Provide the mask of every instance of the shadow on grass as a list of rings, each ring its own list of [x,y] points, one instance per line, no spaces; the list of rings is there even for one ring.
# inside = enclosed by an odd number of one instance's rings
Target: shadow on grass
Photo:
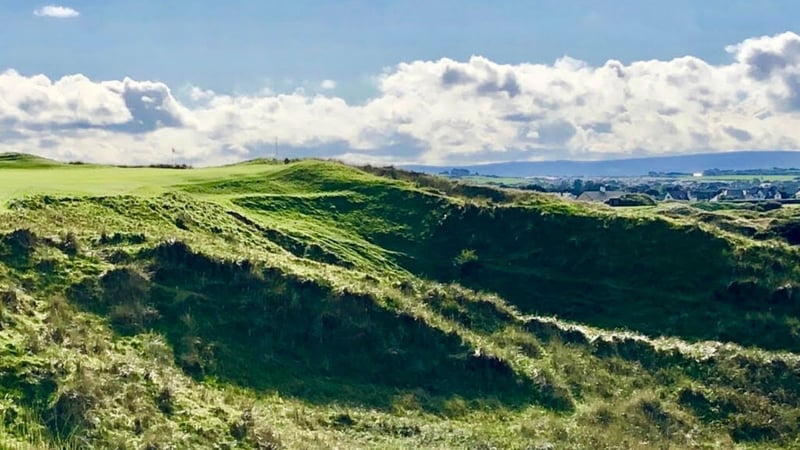
[[[800,363],[783,355],[756,355],[730,348],[722,348],[704,357],[685,353],[676,347],[670,348],[658,347],[648,340],[624,335],[592,337],[577,329],[560,327],[552,321],[534,318],[525,323],[525,329],[537,337],[541,342],[562,347],[562,351],[576,352],[596,358],[591,364],[601,372],[605,368],[615,372],[627,362],[635,364],[636,370],[645,372],[636,376],[642,380],[651,379],[674,388],[677,402],[705,423],[721,427],[737,442],[771,442],[776,448],[792,444],[800,429]]]
[[[442,413],[446,400],[456,397],[469,401],[498,403],[511,408],[537,403],[556,409],[571,409],[571,398],[543,382],[536,382],[515,372],[506,361],[470,348],[457,334],[445,332],[409,315],[385,308],[369,295],[339,290],[272,269],[257,269],[246,262],[220,262],[195,253],[182,243],[163,244],[144,255],[152,275],[148,280],[133,269],[115,269],[97,281],[88,278],[70,288],[68,296],[82,306],[108,316],[118,332],[128,334],[150,329],[164,334],[173,346],[177,363],[189,374],[199,379],[210,376],[218,380],[261,391],[274,391],[319,403],[359,404],[382,409],[392,409],[399,393],[416,391],[420,408]]]
[[[625,328],[651,336],[675,336],[689,341],[718,340],[775,350],[800,351],[796,319],[800,314],[800,286],[779,291],[779,287],[798,279],[798,256],[779,248],[734,249],[729,241],[695,226],[674,224],[665,219],[650,217],[633,218],[590,213],[576,204],[543,201],[533,206],[458,205],[441,198],[408,191],[381,188],[358,202],[349,197],[285,198],[250,197],[237,200],[238,205],[257,212],[284,211],[313,211],[316,220],[346,229],[387,250],[396,264],[420,276],[443,282],[455,281],[474,290],[494,292],[526,313],[553,315],[603,328]],[[457,321],[464,308],[443,303]],[[463,255],[472,256],[463,262]]]
[[[738,255],[726,240],[694,227],[674,225],[663,220],[588,216],[517,207],[490,208],[467,205],[450,213],[418,249],[409,270],[426,277],[442,281],[453,280],[476,290],[494,292],[526,313],[552,315],[606,329],[628,329],[652,336],[675,336],[689,341],[717,340],[774,350],[800,351],[800,341],[797,337],[797,319],[800,314],[800,289],[790,283],[796,278],[797,256],[776,248],[751,248]],[[467,251],[472,255],[468,268],[458,264],[460,255]]]

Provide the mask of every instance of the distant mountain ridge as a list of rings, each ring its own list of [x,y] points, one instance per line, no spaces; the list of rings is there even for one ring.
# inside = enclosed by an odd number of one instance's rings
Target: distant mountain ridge
[[[650,172],[670,172],[693,173],[711,169],[734,170],[784,168],[800,168],[800,151],[739,151],[735,152],[711,153],[594,161],[561,160],[557,161],[523,161],[468,165],[445,165],[441,166],[421,165],[403,165],[404,169],[429,173],[437,173],[455,168],[466,169],[471,172],[486,175],[517,177],[544,176],[639,176],[646,175]]]

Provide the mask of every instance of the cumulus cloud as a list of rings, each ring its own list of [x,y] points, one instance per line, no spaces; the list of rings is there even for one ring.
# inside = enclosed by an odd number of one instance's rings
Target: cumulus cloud
[[[320,87],[321,89],[326,90],[331,90],[336,88],[337,84],[334,80],[326,79],[321,82]]]
[[[283,156],[329,156],[364,162],[468,163],[494,160],[575,158],[594,159],[632,155],[689,153],[720,150],[800,148],[800,35],[787,33],[750,39],[724,49],[732,55],[729,64],[714,65],[690,56],[665,61],[651,60],[624,64],[613,59],[597,67],[566,56],[550,64],[499,64],[479,55],[462,62],[450,59],[401,63],[377,77],[378,94],[363,104],[353,105],[336,96],[307,93],[302,89],[286,95],[267,91],[246,95],[226,95],[196,87],[185,90],[186,102],[178,101],[169,86],[159,82],[132,80],[93,81],[80,74],[53,80],[41,75],[26,76],[13,71],[0,74],[0,151],[24,151],[65,159],[137,163],[169,160],[173,146],[192,164],[213,164],[272,154],[276,137]],[[323,91],[336,88],[331,79],[319,85]]]
[[[68,18],[77,18],[80,14],[78,11],[72,8],[63,6],[55,5],[49,5],[47,6],[41,7],[34,10],[33,15],[40,17],[47,17],[63,19]]]

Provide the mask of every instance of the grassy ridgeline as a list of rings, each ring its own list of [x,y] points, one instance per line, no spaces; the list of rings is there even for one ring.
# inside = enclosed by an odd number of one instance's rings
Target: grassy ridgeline
[[[529,194],[450,184],[436,178],[385,169],[362,170],[330,162],[259,163],[183,171],[33,164],[12,157],[18,179],[47,177],[52,190],[0,183],[0,197],[8,198],[0,243],[0,337],[6,350],[0,357],[3,422],[0,441],[45,447],[216,448],[474,448],[731,447],[737,444],[768,448],[797,445],[800,371],[796,355],[769,351],[798,352],[797,253],[778,240],[756,241],[709,225],[650,212],[625,216]]]
[[[605,328],[625,328],[655,336],[675,336],[690,340],[722,340],[780,350],[800,350],[793,318],[799,313],[795,302],[781,302],[779,288],[798,278],[795,252],[741,244],[687,222],[683,223],[657,216],[630,218],[540,199],[521,204],[479,204],[451,199],[396,183],[364,184],[339,180],[335,182],[320,182],[327,189],[325,195],[251,195],[235,199],[234,204],[278,222],[291,216],[302,228],[314,224],[318,230],[333,230],[328,242],[352,241],[360,243],[366,256],[374,243],[383,257],[418,276],[439,281],[456,281],[473,288],[497,293],[524,312],[554,315]],[[465,251],[471,255],[470,261],[458,261]]]

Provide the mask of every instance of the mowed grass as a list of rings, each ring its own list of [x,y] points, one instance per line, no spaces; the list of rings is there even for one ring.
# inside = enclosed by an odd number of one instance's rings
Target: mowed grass
[[[471,175],[469,176],[459,177],[458,180],[479,184],[490,184],[499,185],[501,184],[510,186],[525,185],[530,184],[535,182],[535,179],[531,178],[517,177],[499,177],[479,175]]]
[[[255,177],[271,173],[284,168],[283,164],[263,162],[197,169],[137,168],[106,166],[86,164],[65,164],[37,159],[4,159],[0,156],[0,204],[4,205],[11,199],[35,195],[68,196],[99,196],[131,194],[149,196],[157,195],[174,190],[174,186],[201,183],[215,180],[234,179],[242,177]]]
[[[774,181],[791,181],[797,179],[798,175],[783,175],[761,174],[753,174],[751,175],[721,175],[697,177],[691,176],[679,177],[678,179],[685,181],[705,182],[724,181],[750,181],[756,179],[760,180],[761,182]]]

